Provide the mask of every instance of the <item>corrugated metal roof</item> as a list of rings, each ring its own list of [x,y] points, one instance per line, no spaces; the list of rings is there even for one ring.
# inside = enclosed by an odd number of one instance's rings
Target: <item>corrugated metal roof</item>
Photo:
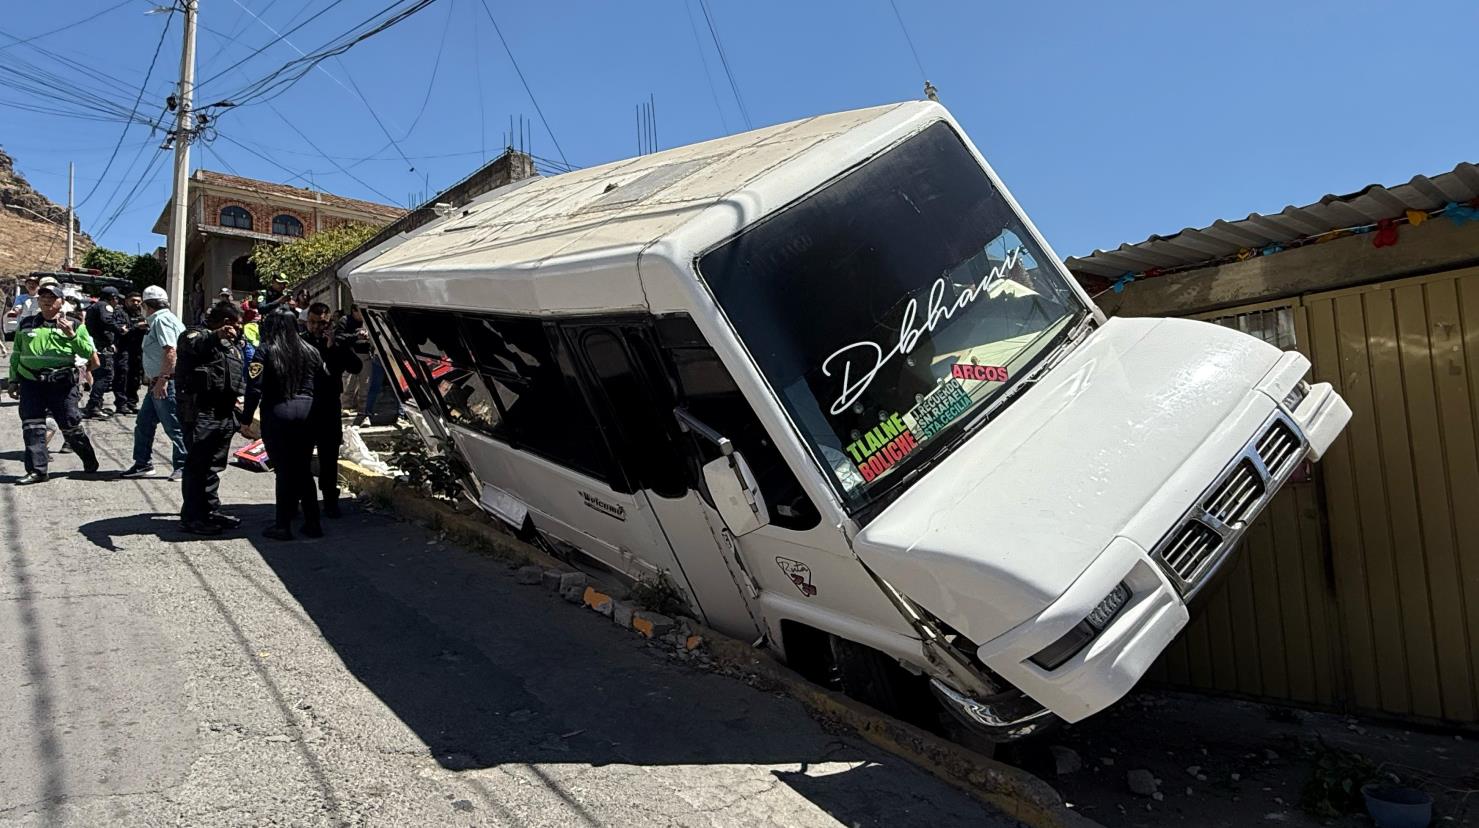
[[[1479,167],[1464,161],[1450,171],[1432,177],[1417,175],[1407,183],[1388,188],[1374,183],[1353,194],[1327,195],[1311,205],[1286,207],[1274,214],[1251,214],[1244,219],[1233,221],[1219,220],[1205,228],[1187,228],[1169,236],[1153,235],[1141,243],[1123,244],[1113,251],[1096,250],[1087,256],[1067,258],[1065,264],[1075,274],[1113,279],[1127,273],[1187,266],[1235,255],[1241,250],[1258,248],[1402,216],[1406,210],[1435,211],[1452,202],[1464,203],[1479,197]]]

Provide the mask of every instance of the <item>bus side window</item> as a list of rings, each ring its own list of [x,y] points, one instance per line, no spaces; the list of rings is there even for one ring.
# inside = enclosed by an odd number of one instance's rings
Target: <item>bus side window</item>
[[[611,461],[599,438],[595,419],[578,389],[568,384],[551,347],[550,332],[539,319],[513,317],[465,316],[460,321],[462,334],[473,361],[487,383],[496,393],[505,417],[494,436],[533,453],[606,482],[611,481]]]
[[[770,509],[772,523],[780,527],[800,531],[815,527],[820,521],[820,515],[723,364],[688,316],[672,316],[658,319],[657,329],[683,406],[696,417],[730,439],[750,465]],[[693,442],[704,463],[720,455],[712,444],[695,438]]]
[[[418,366],[422,377],[440,403],[445,414],[452,422],[492,435],[497,432],[502,416],[492,392],[476,369],[459,333],[455,314],[396,308],[390,312],[391,320]]]
[[[412,403],[429,416],[435,412],[435,404],[429,395],[429,390],[418,378],[414,369],[414,362],[397,337],[385,312],[369,308],[366,312],[367,327],[379,348],[379,353],[371,358],[380,359],[387,370],[383,388],[390,390],[403,402]]]

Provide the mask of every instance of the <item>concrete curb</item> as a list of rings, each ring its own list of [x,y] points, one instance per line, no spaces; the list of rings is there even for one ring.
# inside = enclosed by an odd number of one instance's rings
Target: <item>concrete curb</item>
[[[922,768],[1033,828],[1091,828],[1099,824],[1067,807],[1054,788],[1030,773],[981,755],[904,722],[892,718],[839,693],[818,686],[773,659],[768,653],[700,625],[696,631],[715,661],[757,675],[800,702],[813,716],[848,726],[871,743]],[[510,535],[501,525],[479,513],[458,512],[449,504],[395,484],[394,480],[346,460],[340,460],[340,475],[348,489],[382,500],[401,516],[430,523],[464,545],[548,570],[568,570],[571,566]],[[585,587],[582,604],[605,615],[609,610],[609,596]]]

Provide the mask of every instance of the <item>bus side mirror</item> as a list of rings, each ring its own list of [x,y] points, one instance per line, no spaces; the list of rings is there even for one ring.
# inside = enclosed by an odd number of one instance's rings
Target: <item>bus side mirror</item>
[[[738,538],[769,523],[768,509],[743,456],[736,450],[726,455],[706,463],[703,467],[704,478],[715,507],[731,533]]]

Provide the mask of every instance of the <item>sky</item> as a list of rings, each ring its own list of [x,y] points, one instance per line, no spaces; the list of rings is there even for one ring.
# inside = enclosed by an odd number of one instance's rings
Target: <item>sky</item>
[[[926,77],[1059,255],[1068,256],[1342,193],[1373,183],[1393,185],[1479,159],[1479,119],[1472,59],[1479,4],[1469,0],[1420,0],[1402,5],[1354,0],[1008,3],[978,0],[705,0],[659,0],[592,0],[515,4],[500,0],[435,0],[417,13],[312,70],[276,98],[223,111],[209,140],[193,145],[191,165],[403,205],[457,181],[503,149],[511,118],[526,118],[531,150],[548,169],[592,166],[637,154],[637,104],[655,100],[658,146],[667,148],[817,114],[920,98]],[[150,229],[169,197],[171,159],[145,124],[127,126],[115,116],[17,87],[0,71],[0,146],[16,158],[18,170],[54,202],[65,203],[67,162],[74,161],[82,226],[106,246],[139,253],[164,243]],[[130,110],[143,88],[139,111],[155,118],[179,73],[181,15],[150,14],[147,0],[74,0],[66,3],[11,3],[0,21],[0,67],[43,66]],[[227,99],[300,55],[410,0],[200,0],[197,103]],[[157,44],[161,53],[146,86],[144,80]]]

